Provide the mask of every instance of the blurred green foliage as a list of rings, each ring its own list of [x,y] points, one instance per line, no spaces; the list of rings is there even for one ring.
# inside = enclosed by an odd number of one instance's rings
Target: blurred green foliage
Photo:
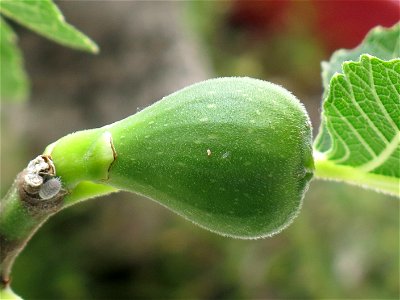
[[[89,38],[67,23],[66,23],[62,14],[52,0],[31,0],[27,1],[15,0],[6,0],[0,2],[0,13],[10,19],[56,42],[66,46],[94,53],[98,53],[98,46]],[[0,86],[0,100],[3,102],[8,101],[12,102],[17,101],[24,101],[28,98],[29,90],[29,82],[23,66],[22,56],[16,42],[18,38],[9,25],[0,17],[0,31],[1,35],[0,56],[1,69]]]
[[[302,211],[291,226],[275,237],[261,240],[247,241],[224,238],[205,231],[145,199],[132,200],[130,195],[114,204],[122,207],[119,215],[109,215],[106,208],[96,210],[96,203],[101,200],[111,203],[112,199],[95,200],[69,209],[54,218],[35,235],[15,264],[13,286],[16,292],[28,299],[98,299],[177,298],[204,299],[305,298],[309,299],[334,298],[395,299],[399,292],[399,202],[394,198],[338,183],[313,182],[306,197]],[[163,221],[157,225],[148,225],[139,215],[140,211],[149,212],[148,218],[160,217]],[[124,219],[126,214],[138,220],[128,227],[112,224],[117,219]],[[113,240],[109,240],[111,230],[116,234]]]
[[[28,83],[27,76],[23,68],[23,61],[21,52],[17,45],[17,36],[8,25],[0,16],[0,67],[0,94],[1,100],[6,99],[14,101],[23,100],[27,97],[29,84]]]

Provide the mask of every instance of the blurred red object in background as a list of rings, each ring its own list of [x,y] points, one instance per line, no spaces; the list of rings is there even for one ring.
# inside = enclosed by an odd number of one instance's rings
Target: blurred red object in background
[[[351,48],[355,47],[359,44],[370,29],[378,25],[389,27],[400,21],[400,0],[348,0],[340,1],[306,0],[301,2],[293,0],[266,0],[262,1],[242,0],[233,0],[231,9],[228,17],[229,23],[233,26],[238,27],[256,33],[270,34],[284,31],[289,25],[293,26],[293,19],[298,20],[305,20],[311,24],[309,30],[310,34],[316,34],[328,51],[333,51],[339,48]],[[309,9],[297,9],[299,5],[307,5]]]
[[[325,44],[330,51],[340,48],[354,48],[359,44],[370,29],[378,25],[386,27],[390,27],[400,20],[400,0],[363,0],[341,1],[324,1],[312,0],[313,3],[316,8],[317,14],[317,27],[320,38],[325,42]]]
[[[231,26],[255,32],[262,33],[281,30],[286,24],[286,15],[290,7],[291,0],[272,0],[268,1],[246,0],[233,0],[229,16],[228,15],[229,22]]]

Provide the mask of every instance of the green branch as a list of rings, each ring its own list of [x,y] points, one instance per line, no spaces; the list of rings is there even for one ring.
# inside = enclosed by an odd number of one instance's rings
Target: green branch
[[[94,181],[104,181],[108,179],[108,171],[116,157],[113,147],[110,133],[103,130],[97,130],[85,131],[69,135],[61,139],[47,148],[44,155],[39,156],[28,164],[27,168],[20,173],[9,191],[0,203],[0,225],[1,259],[0,271],[1,277],[1,291],[9,287],[11,267],[16,257],[39,227],[53,214],[66,207],[83,200],[117,191],[117,189]],[[54,154],[55,160],[49,154]]]
[[[317,179],[330,180],[343,182],[371,189],[394,196],[400,197],[400,192],[399,179],[397,178],[370,173],[354,167],[336,164],[332,161],[326,159],[324,155],[314,150],[315,176]]]
[[[0,203],[0,226],[1,258],[0,267],[1,285],[0,290],[7,288],[9,284],[12,265],[16,257],[24,247],[30,238],[36,231],[49,217],[57,212],[61,209],[63,198],[67,192],[62,187],[59,181],[55,177],[55,168],[49,156],[42,155],[31,161],[28,165],[17,177],[13,185]]]

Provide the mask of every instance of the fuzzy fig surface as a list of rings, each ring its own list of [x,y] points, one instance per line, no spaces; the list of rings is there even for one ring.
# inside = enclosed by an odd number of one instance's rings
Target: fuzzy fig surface
[[[279,86],[262,80],[232,77],[212,79],[189,86],[170,95],[130,117],[104,127],[70,135],[70,140],[62,143],[68,144],[77,136],[84,136],[86,150],[80,150],[88,162],[101,152],[101,141],[112,141],[114,159],[101,158],[101,162],[107,162],[107,176],[99,177],[100,171],[95,167],[91,178],[90,168],[85,168],[85,178],[79,179],[98,181],[120,189],[140,194],[156,201],[189,220],[209,230],[223,235],[240,238],[258,238],[273,235],[287,226],[298,213],[314,169],[312,150],[311,124],[303,106],[291,93]],[[67,155],[59,146],[61,140],[52,146],[52,156],[61,180],[74,183],[74,168],[68,166]],[[93,142],[87,142],[91,135]]]

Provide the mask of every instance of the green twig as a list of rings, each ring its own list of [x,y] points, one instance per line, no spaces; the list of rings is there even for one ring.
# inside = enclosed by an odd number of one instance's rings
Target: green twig
[[[356,185],[365,188],[373,189],[379,192],[395,196],[400,197],[400,187],[398,178],[385,176],[364,171],[355,167],[336,164],[336,163],[325,158],[324,154],[322,154],[314,150],[315,177],[320,179],[338,181]]]
[[[9,284],[12,265],[16,257],[21,251],[34,233],[49,217],[61,209],[63,198],[67,192],[62,187],[60,182],[55,177],[55,169],[50,157],[44,155],[38,157],[31,161],[27,167],[18,175],[12,186],[4,198],[0,201],[0,223],[1,261],[0,267],[1,281],[1,289],[7,288]]]

